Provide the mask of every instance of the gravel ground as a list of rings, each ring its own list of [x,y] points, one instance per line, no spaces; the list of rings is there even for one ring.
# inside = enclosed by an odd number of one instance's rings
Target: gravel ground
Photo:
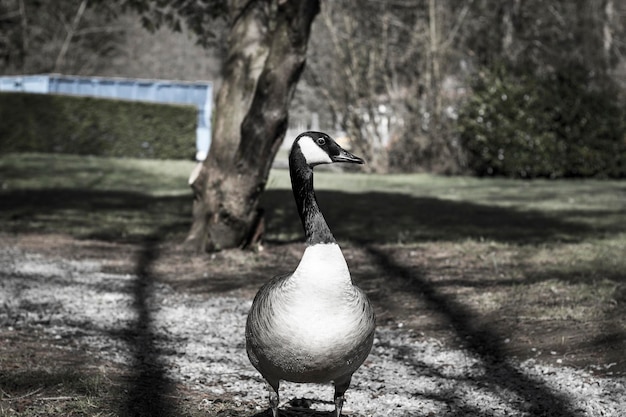
[[[150,282],[139,276],[105,273],[98,261],[72,261],[29,253],[16,249],[0,248],[0,323],[5,331],[18,331],[25,328],[37,329],[54,339],[67,340],[104,360],[116,363],[122,367],[145,366],[157,367],[170,379],[211,398],[227,396],[241,402],[251,414],[267,409],[265,385],[249,363],[244,350],[244,323],[251,300],[216,294],[194,294],[176,291],[164,284]],[[620,417],[626,415],[626,377],[604,378],[576,369],[543,365],[532,360],[521,362],[476,357],[470,350],[451,348],[438,340],[428,339],[401,328],[380,326],[370,357],[354,377],[352,386],[348,393],[344,414],[362,416],[589,416]],[[313,409],[331,410],[332,386],[283,383],[281,392],[283,403],[296,397],[314,400]]]

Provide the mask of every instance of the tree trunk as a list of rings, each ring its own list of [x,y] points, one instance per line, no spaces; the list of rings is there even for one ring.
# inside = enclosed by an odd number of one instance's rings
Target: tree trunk
[[[603,56],[607,73],[612,66],[611,57],[613,50],[613,45],[614,41],[613,36],[615,15],[614,0],[605,0],[603,9],[602,30],[602,36]]]
[[[194,196],[192,225],[186,243],[198,251],[209,251],[246,246],[263,222],[258,206],[259,199],[265,187],[271,164],[287,129],[288,106],[304,66],[311,25],[319,10],[319,0],[279,0],[275,7],[265,1],[237,1],[235,7],[231,7],[231,26],[228,57],[225,66],[225,76],[216,100],[216,118],[210,152],[192,186]]]

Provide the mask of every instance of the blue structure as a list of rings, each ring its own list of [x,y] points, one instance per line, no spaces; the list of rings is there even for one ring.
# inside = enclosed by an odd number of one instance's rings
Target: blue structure
[[[188,82],[161,80],[70,76],[54,74],[23,76],[6,76],[0,77],[0,92],[21,92],[47,94],[63,94],[109,98],[125,100],[194,105],[198,108],[198,119],[196,131],[196,160],[204,160],[208,154],[211,138],[212,86],[211,82]]]

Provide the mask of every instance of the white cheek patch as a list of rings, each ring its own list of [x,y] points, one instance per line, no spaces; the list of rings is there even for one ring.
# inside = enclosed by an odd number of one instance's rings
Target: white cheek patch
[[[306,160],[307,164],[311,166],[321,164],[328,164],[332,163],[332,161],[328,154],[317,145],[314,141],[312,137],[308,136],[302,136],[298,142],[301,151]]]

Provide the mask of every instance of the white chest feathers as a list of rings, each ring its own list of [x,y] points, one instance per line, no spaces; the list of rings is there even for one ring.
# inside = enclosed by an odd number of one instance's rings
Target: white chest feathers
[[[284,309],[289,314],[282,318],[284,326],[299,337],[305,337],[311,346],[319,345],[328,347],[334,338],[341,338],[349,334],[360,317],[362,310],[358,305],[360,290],[353,286],[349,270],[338,244],[318,244],[307,248],[287,287],[288,295],[285,299]]]
[[[291,276],[265,294],[263,301],[253,304],[248,324],[248,350],[252,363],[266,376],[300,382],[317,382],[352,373],[363,361],[369,352],[373,338],[374,322],[372,309],[364,293],[352,284],[347,265],[338,245],[334,244],[312,245],[306,249],[299,265]]]
[[[334,293],[346,286],[352,286],[352,283],[349,270],[341,250],[337,244],[332,243],[330,244],[319,244],[307,247],[298,266],[294,272],[290,280],[293,285],[312,291],[323,291],[327,289]]]

